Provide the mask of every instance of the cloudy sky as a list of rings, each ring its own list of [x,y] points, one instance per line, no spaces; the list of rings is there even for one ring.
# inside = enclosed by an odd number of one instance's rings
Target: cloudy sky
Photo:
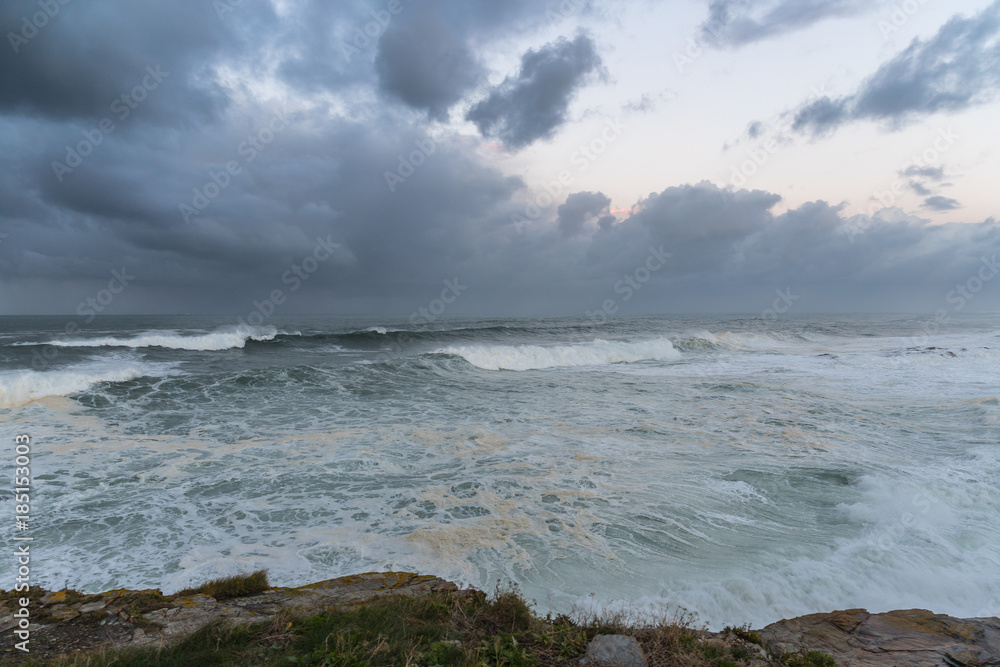
[[[613,298],[621,313],[760,312],[790,290],[797,311],[956,312],[960,285],[964,310],[1000,310],[1000,279],[991,282],[999,241],[1000,0],[632,0],[179,0],[139,3],[123,0],[5,0],[0,15],[0,314],[73,313],[82,301],[112,287],[107,313],[247,313],[279,290],[279,313],[409,315],[458,280],[462,295],[449,306],[449,315],[583,315]]]

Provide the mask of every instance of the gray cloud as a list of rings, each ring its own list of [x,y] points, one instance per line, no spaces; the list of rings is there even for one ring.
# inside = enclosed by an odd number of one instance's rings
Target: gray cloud
[[[509,77],[499,86],[493,89],[487,98],[474,105],[467,113],[466,119],[474,123],[484,137],[497,138],[510,148],[521,148],[538,140],[551,137],[560,126],[566,122],[569,104],[579,87],[601,68],[601,59],[592,40],[588,36],[580,34],[572,42],[562,38],[537,50],[530,50],[522,56],[520,71],[516,77]]]
[[[162,89],[143,104],[142,114],[173,125],[206,122],[218,116],[229,103],[224,93],[212,81],[209,63],[221,54],[238,46],[242,38],[242,25],[233,19],[227,25],[220,22],[210,3],[183,0],[167,5],[150,5],[122,2],[56,4],[59,10],[30,40],[12,42],[11,33],[23,40],[23,18],[40,12],[36,2],[19,1],[0,4],[0,25],[4,26],[4,46],[0,51],[0,111],[68,121],[112,116],[111,104],[141,84],[149,66],[170,74]],[[116,36],[112,38],[95,38],[96,33]],[[246,10],[248,15],[260,10]]]
[[[808,27],[824,19],[855,15],[871,9],[871,3],[858,0],[712,0],[709,4],[709,17],[699,26],[702,41],[718,46],[737,47]]]
[[[834,99],[825,96],[798,109],[793,122],[793,130],[819,135],[830,133],[845,123],[862,120],[882,121],[895,128],[915,118],[943,111],[956,111],[995,100],[1000,86],[1000,1],[996,1],[979,14],[971,18],[953,17],[932,38],[925,40],[916,39],[902,52],[885,63],[852,94]]]
[[[930,184],[940,184],[945,178],[944,167],[922,166],[914,164],[898,172],[902,176],[909,177],[908,185],[912,191],[923,197],[934,195],[935,191]],[[927,207],[934,207],[927,199],[923,205]],[[943,200],[948,199],[943,197],[931,197],[935,200]],[[948,210],[943,207],[936,210]],[[949,208],[956,208],[955,205]]]
[[[655,93],[645,93],[638,98],[626,102],[622,107],[623,111],[629,113],[651,113],[658,110],[663,102],[667,102],[676,99],[677,93],[670,89],[665,89]]]
[[[110,270],[128,266],[138,277],[114,307],[141,311],[150,307],[181,312],[250,312],[253,301],[282,286],[280,275],[311,252],[319,236],[342,245],[336,259],[324,265],[289,303],[286,312],[386,312],[406,315],[444,279],[458,277],[470,287],[464,307],[471,313],[581,314],[610,296],[613,285],[661,247],[673,256],[629,306],[633,312],[754,308],[767,306],[774,289],[789,287],[812,298],[810,309],[865,310],[890,302],[899,309],[933,308],[942,284],[964,279],[981,259],[1000,250],[1000,223],[931,226],[906,216],[879,214],[863,223],[865,233],[852,240],[837,207],[816,201],[776,216],[772,210],[781,198],[771,192],[721,189],[707,182],[669,187],[638,202],[634,213],[618,223],[604,213],[610,201],[602,193],[576,193],[528,227],[513,226],[510,214],[524,208],[524,184],[480,165],[473,145],[461,138],[443,139],[426,161],[390,194],[382,175],[426,136],[407,130],[386,141],[394,126],[388,118],[370,125],[339,120],[319,138],[311,132],[316,118],[296,114],[288,127],[190,226],[183,223],[176,207],[207,179],[207,171],[186,159],[199,140],[189,136],[175,154],[164,154],[154,145],[119,146],[59,186],[49,177],[44,160],[26,161],[20,182],[9,184],[0,218],[9,237],[0,246],[0,274],[5,284],[0,303],[5,312],[43,308],[67,311],[106,282]],[[0,157],[4,170],[20,158]]]
[[[961,207],[960,203],[955,199],[942,196],[933,196],[925,198],[923,206],[937,211],[944,211],[953,210]]]
[[[540,19],[542,13],[537,5],[521,0],[498,3],[487,0],[401,0],[391,13],[387,0],[361,0],[331,3],[325,0],[296,0],[286,16],[254,31],[255,38],[262,41],[260,49],[276,61],[260,63],[260,69],[274,69],[279,79],[295,87],[300,96],[315,98],[325,95],[362,94],[370,89],[373,75],[380,91],[391,97],[440,117],[441,110],[454,102],[456,90],[465,90],[472,73],[477,71],[478,58],[469,48],[470,42],[488,42]],[[240,51],[240,58],[254,52],[252,47]],[[460,61],[463,55],[471,56],[468,62]],[[411,38],[415,40],[411,48],[405,41]],[[453,83],[446,79],[451,75],[458,77]]]
[[[569,238],[580,234],[587,222],[596,218],[603,212],[607,214],[611,201],[607,196],[599,192],[578,192],[568,196],[564,204],[560,205],[557,210],[557,222],[560,233],[565,237]]]
[[[820,200],[776,215],[780,196],[772,192],[723,189],[708,183],[670,185],[640,200],[622,221],[610,215],[607,195],[580,191],[553,205],[530,224],[514,224],[511,217],[533,199],[520,178],[505,175],[481,156],[482,141],[435,125],[431,136],[425,114],[403,114],[387,95],[435,115],[448,107],[467,84],[440,82],[433,68],[414,71],[428,97],[405,97],[378,68],[403,68],[373,39],[369,48],[347,61],[340,42],[367,24],[385,2],[329,3],[301,0],[288,15],[276,16],[268,3],[244,2],[221,21],[210,5],[187,0],[164,7],[114,0],[97,0],[71,4],[18,54],[0,55],[0,235],[0,313],[73,312],[78,303],[106,285],[111,271],[125,267],[137,277],[108,312],[199,312],[245,314],[282,283],[282,274],[312,252],[319,237],[341,247],[289,300],[282,312],[408,314],[434,296],[446,277],[470,286],[453,313],[581,314],[614,295],[614,285],[660,247],[672,256],[622,312],[745,310],[767,307],[776,288],[801,290],[803,310],[934,309],[943,297],[941,287],[967,278],[983,257],[1000,251],[1000,223],[932,225],[890,210],[863,220],[864,233],[852,239],[839,209]],[[555,42],[523,56],[521,72],[487,97],[496,121],[485,131],[515,146],[549,136],[565,122],[572,94],[601,67],[591,39]],[[495,30],[527,30],[546,19],[536,3],[412,2],[383,30],[386,44],[410,25],[437,24],[458,45],[484,43]],[[134,73],[159,61],[170,77],[60,182],[51,169],[108,111],[109,100],[135,84]],[[258,74],[289,87],[288,125],[250,156],[240,148],[259,137],[283,102],[244,84],[242,73]],[[219,179],[230,161],[241,168],[188,224],[178,209]],[[16,24],[34,2],[3,4],[4,25]],[[937,183],[935,173],[910,173],[909,177]],[[386,172],[401,179],[389,189]]]
[[[648,94],[643,94],[639,99],[630,101],[623,106],[623,110],[631,112],[644,113],[655,111],[658,105],[658,101]]]
[[[901,175],[919,177],[925,178],[932,181],[939,182],[943,180],[945,176],[943,167],[923,166],[917,165],[912,165],[899,172]]]
[[[482,65],[463,38],[434,17],[422,17],[418,19],[393,25],[382,35],[375,64],[381,89],[399,98],[414,108],[426,110],[433,119],[447,120],[447,110],[485,75]]]

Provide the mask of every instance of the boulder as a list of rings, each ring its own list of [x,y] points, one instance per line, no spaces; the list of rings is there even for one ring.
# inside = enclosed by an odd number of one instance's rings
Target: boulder
[[[833,657],[839,667],[1000,667],[1000,618],[960,619],[919,609],[903,610],[872,614],[861,608],[804,616],[771,624],[759,632],[767,648],[775,655],[821,651]]]
[[[634,637],[619,635],[599,635],[589,643],[586,654],[580,661],[580,665],[586,667],[647,667],[647,662],[639,643]]]

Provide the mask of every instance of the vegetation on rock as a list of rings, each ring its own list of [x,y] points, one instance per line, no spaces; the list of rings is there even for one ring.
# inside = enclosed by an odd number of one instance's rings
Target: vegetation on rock
[[[391,594],[317,613],[305,614],[283,611],[264,622],[236,624],[225,621],[214,622],[181,640],[166,645],[83,652],[46,661],[30,661],[22,664],[67,667],[166,667],[194,665],[282,665],[354,667],[386,665],[496,667],[537,667],[549,665],[577,665],[595,635],[618,634],[636,637],[650,665],[682,665],[686,667],[742,667],[765,664],[778,665],[736,632],[713,635],[692,627],[690,617],[670,618],[657,623],[637,623],[623,616],[557,617],[537,615],[516,588],[498,588],[491,596],[477,591],[434,592],[424,595]],[[255,573],[211,582],[158,600],[149,598],[151,605],[197,593],[228,596],[252,595],[266,588],[266,573]],[[827,667],[827,662],[801,662],[796,667]]]

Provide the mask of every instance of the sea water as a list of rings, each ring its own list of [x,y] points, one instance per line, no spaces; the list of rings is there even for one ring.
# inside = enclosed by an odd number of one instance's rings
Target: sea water
[[[799,614],[862,606],[873,611],[918,607],[959,616],[1000,614],[1000,316],[955,317],[928,336],[926,316],[826,316],[771,318],[709,316],[622,318],[599,324],[583,319],[444,319],[428,322],[365,318],[283,318],[254,327],[219,317],[108,317],[77,323],[70,318],[0,317],[0,420],[12,474],[14,435],[32,437],[32,577],[36,584],[95,592],[117,587],[161,587],[168,592],[221,575],[267,567],[272,583],[289,586],[376,569],[418,571],[491,590],[498,580],[515,582],[544,611],[627,605],[632,610],[689,609],[708,625],[761,624]],[[0,580],[13,584],[15,558],[0,559]],[[15,533],[11,495],[2,490],[10,527]]]

